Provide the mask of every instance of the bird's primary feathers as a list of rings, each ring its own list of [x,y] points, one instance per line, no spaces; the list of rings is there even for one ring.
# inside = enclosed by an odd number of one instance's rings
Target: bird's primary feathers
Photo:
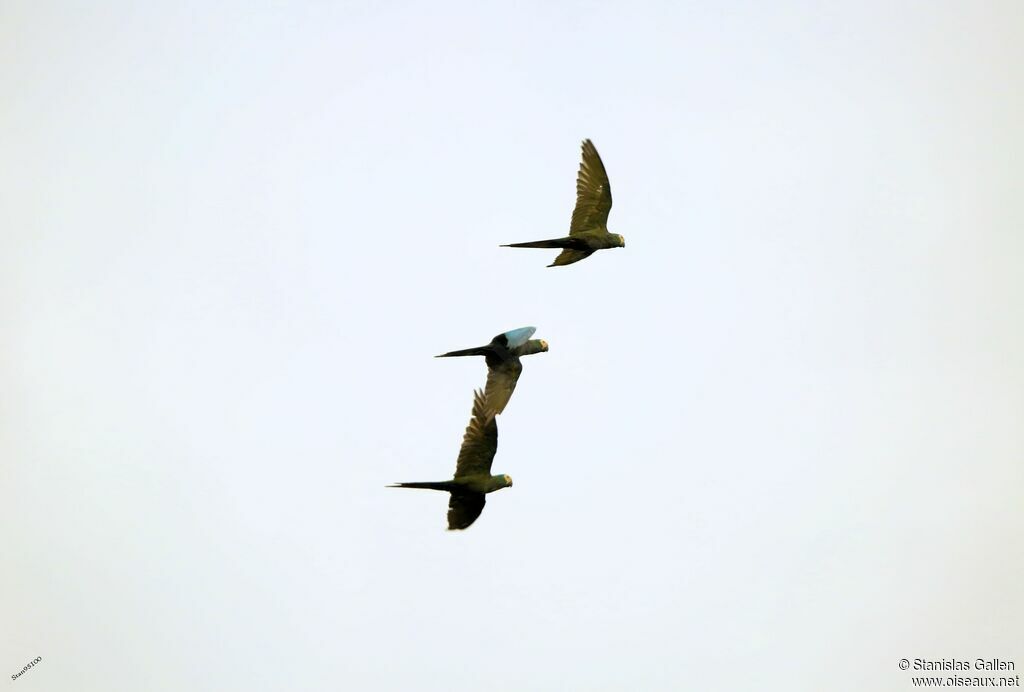
[[[448,530],[465,529],[477,519],[483,510],[486,494],[512,485],[512,479],[506,475],[491,475],[491,467],[497,448],[498,431],[494,412],[489,405],[485,393],[477,389],[474,393],[474,400],[471,419],[466,429],[458,457],[454,476],[450,481],[397,483],[388,487],[416,488],[449,491]]]
[[[489,344],[478,347],[447,352],[435,357],[451,357],[475,355],[485,355],[488,373],[485,391],[489,404],[496,414],[502,413],[509,401],[522,371],[521,356],[548,351],[547,341],[529,339],[537,330],[533,327],[523,327],[505,332],[494,337]]]
[[[625,246],[624,239],[621,235],[610,233],[607,228],[607,220],[612,204],[612,198],[608,178],[599,154],[591,141],[587,139],[582,142],[582,158],[577,179],[577,198],[570,225],[569,236],[553,239],[510,244],[502,247],[533,248],[561,248],[561,252],[550,266],[561,266],[574,263],[587,257],[597,250]]]

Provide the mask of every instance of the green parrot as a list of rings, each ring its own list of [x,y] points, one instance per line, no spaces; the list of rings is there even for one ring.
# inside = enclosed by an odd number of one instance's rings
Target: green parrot
[[[396,483],[387,487],[432,489],[450,492],[447,530],[461,530],[471,525],[482,513],[485,503],[485,494],[512,486],[512,479],[507,475],[491,475],[491,467],[497,448],[498,434],[495,413],[489,406],[485,393],[475,389],[471,420],[466,428],[453,479],[449,481]]]
[[[504,245],[501,247],[532,248],[563,248],[550,267],[568,265],[586,258],[597,250],[626,246],[622,235],[609,233],[606,223],[612,204],[609,180],[599,154],[591,141],[587,139],[582,142],[582,157],[577,180],[577,199],[571,222],[569,235],[561,238]]]
[[[490,406],[496,414],[502,413],[508,404],[522,371],[521,356],[548,351],[548,343],[542,339],[530,339],[537,329],[533,327],[521,327],[495,336],[489,344],[478,347],[448,352],[435,357],[451,357],[475,355],[484,355],[488,369],[485,393]]]

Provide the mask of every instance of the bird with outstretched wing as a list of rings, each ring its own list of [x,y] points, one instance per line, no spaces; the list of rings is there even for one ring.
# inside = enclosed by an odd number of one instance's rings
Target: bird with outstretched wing
[[[435,357],[451,357],[481,355],[485,356],[488,372],[485,391],[489,404],[497,415],[502,413],[509,402],[522,371],[521,356],[548,351],[548,343],[542,339],[529,339],[537,330],[533,327],[523,327],[505,332],[494,337],[488,345],[448,352]]]
[[[626,246],[622,235],[610,233],[607,228],[607,220],[612,204],[610,185],[603,163],[591,140],[587,139],[582,142],[582,158],[577,178],[577,198],[571,221],[569,235],[561,238],[502,245],[502,247],[531,248],[561,248],[561,252],[549,267],[568,265],[586,258],[598,250]]]
[[[449,492],[448,530],[459,530],[467,528],[480,516],[485,505],[486,494],[512,486],[512,479],[507,475],[491,475],[491,467],[497,448],[498,434],[495,414],[483,391],[475,390],[471,419],[467,427],[459,453],[454,477],[449,481],[397,483],[387,487],[431,489]]]

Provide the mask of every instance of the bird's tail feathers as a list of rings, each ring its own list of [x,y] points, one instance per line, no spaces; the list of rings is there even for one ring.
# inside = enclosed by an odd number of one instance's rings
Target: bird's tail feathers
[[[453,357],[464,356],[487,355],[492,350],[487,346],[477,347],[452,351],[435,356],[436,357]]]
[[[548,249],[572,247],[576,241],[571,238],[560,238],[503,245],[500,247],[531,248],[544,248]]]
[[[442,481],[438,482],[415,482],[395,483],[386,487],[401,488],[407,488],[428,489],[444,491],[450,491],[457,485],[450,481]]]

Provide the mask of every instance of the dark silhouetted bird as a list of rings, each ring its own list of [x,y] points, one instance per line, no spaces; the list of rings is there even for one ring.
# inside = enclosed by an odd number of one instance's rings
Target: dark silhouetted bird
[[[485,390],[489,405],[496,414],[502,413],[509,401],[522,371],[520,356],[549,351],[547,341],[530,339],[536,330],[534,327],[522,327],[495,336],[489,344],[483,346],[444,353],[435,357],[450,357],[480,355],[485,356],[488,372]]]
[[[577,199],[571,222],[569,235],[561,238],[505,245],[501,247],[532,248],[563,248],[561,252],[549,267],[567,265],[584,259],[597,250],[625,246],[623,235],[608,233],[607,218],[612,205],[610,186],[604,166],[596,149],[590,139],[585,139],[582,144],[582,157],[577,180]]]
[[[449,491],[448,530],[466,529],[479,517],[485,505],[485,494],[512,486],[512,479],[507,475],[491,475],[491,466],[496,453],[498,433],[495,412],[490,408],[485,394],[479,390],[475,390],[472,417],[466,429],[460,450],[453,479],[448,481],[398,483],[387,487],[416,488]]]

